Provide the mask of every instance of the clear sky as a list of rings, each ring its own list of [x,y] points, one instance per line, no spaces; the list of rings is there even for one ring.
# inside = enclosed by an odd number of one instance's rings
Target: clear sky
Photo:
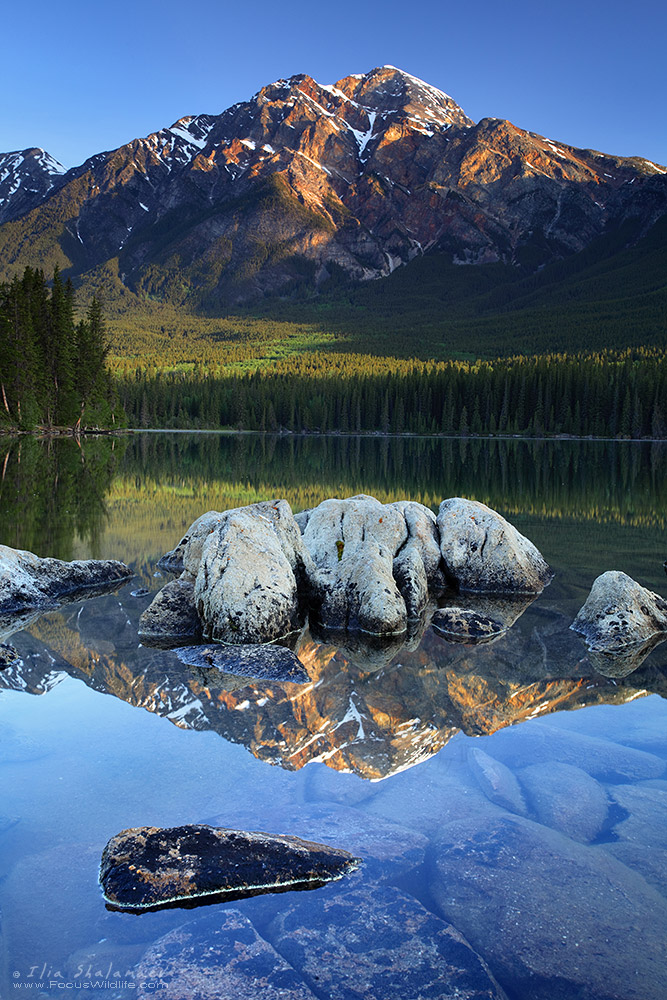
[[[186,114],[218,113],[276,79],[305,71],[322,84],[384,64],[396,65],[449,93],[475,121],[486,116],[506,118],[519,126],[571,144],[623,155],[640,155],[667,164],[667,5],[664,0],[528,2],[524,0],[422,0],[418,2],[369,0],[256,0],[252,2],[220,0],[118,0],[100,4],[91,0],[34,0],[3,6],[0,69],[0,152],[41,145],[69,168],[93,154],[167,126]]]

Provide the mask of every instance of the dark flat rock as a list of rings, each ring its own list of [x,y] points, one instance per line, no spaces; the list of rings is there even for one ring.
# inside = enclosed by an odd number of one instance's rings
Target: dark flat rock
[[[426,910],[418,900],[394,887],[366,884],[342,890],[332,887],[304,905],[296,898],[283,907],[264,934],[301,975],[314,992],[328,1000],[489,1000],[504,1000],[505,994],[493,978],[483,960],[451,925]]]
[[[140,827],[123,831],[110,840],[103,851],[100,869],[100,880],[106,901],[117,909],[143,910],[180,902],[210,901],[210,897],[242,896],[294,888],[307,888],[340,878],[358,867],[360,861],[347,852],[295,837],[217,828],[206,825],[189,825],[171,828]]]
[[[256,679],[298,683],[309,683],[310,677],[295,653],[283,646],[250,644],[237,646],[211,645],[188,646],[180,647],[174,650],[181,662],[204,669],[215,669],[224,673]]]
[[[163,1000],[275,1000],[315,1000],[315,996],[285,959],[259,935],[249,920],[237,910],[228,909],[212,919],[196,920],[161,937],[146,952],[132,978],[138,985],[137,1000],[146,1000],[158,994]]]

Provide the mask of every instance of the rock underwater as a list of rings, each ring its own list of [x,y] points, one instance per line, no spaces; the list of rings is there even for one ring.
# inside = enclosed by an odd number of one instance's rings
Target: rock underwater
[[[266,501],[224,512],[210,511],[198,517],[174,549],[161,558],[160,565],[182,575],[164,587],[141,617],[140,634],[151,639],[198,635],[232,645],[269,643],[301,628],[309,613],[318,627],[391,637],[407,633],[452,581],[459,590],[512,598],[540,593],[553,576],[537,549],[502,517],[482,504],[458,498],[442,502],[437,520],[431,509],[410,500],[383,504],[371,496],[361,495],[349,498],[324,500],[318,507],[294,515],[285,500]],[[499,635],[515,620],[495,620],[487,625],[472,619],[458,623],[459,641],[480,641],[479,631]]]
[[[201,824],[167,828],[143,827],[123,830],[109,841],[103,851],[99,875],[105,898],[113,908],[142,911],[172,904],[231,898],[287,889],[312,888],[340,878],[358,868],[361,861],[348,852],[296,837],[219,828]]]

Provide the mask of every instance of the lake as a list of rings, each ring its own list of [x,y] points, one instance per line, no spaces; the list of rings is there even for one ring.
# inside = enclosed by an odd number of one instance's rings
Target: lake
[[[62,997],[66,990],[99,990],[105,998],[356,1000],[500,998],[526,1000],[665,1000],[667,987],[667,643],[632,662],[595,657],[569,626],[598,574],[615,568],[663,595],[667,592],[667,447],[659,443],[164,433],[81,440],[0,440],[0,543],[62,558],[117,558],[129,563],[136,576],[115,593],[63,605],[5,636],[22,660],[0,671],[0,929],[0,996]],[[434,508],[451,495],[478,499],[497,510],[536,544],[555,572],[555,579],[500,640],[482,646],[448,642],[427,625],[387,642],[352,634],[333,637],[312,624],[294,643],[309,682],[258,681],[186,665],[173,652],[139,643],[138,617],[168,578],[155,566],[199,514],[284,496],[295,511],[359,492],[383,500],[414,499]],[[364,860],[360,870],[322,888],[136,914],[107,909],[97,880],[101,852],[108,839],[124,828],[197,823],[289,834],[347,849]]]

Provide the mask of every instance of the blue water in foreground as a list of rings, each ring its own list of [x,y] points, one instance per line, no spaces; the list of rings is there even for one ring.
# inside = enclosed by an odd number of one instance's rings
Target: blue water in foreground
[[[305,633],[297,650],[312,680],[309,685],[203,677],[167,652],[141,647],[136,634],[139,615],[153,595],[133,596],[142,583],[155,592],[165,579],[151,576],[156,558],[177,540],[179,527],[164,525],[157,550],[153,534],[139,534],[127,505],[127,490],[116,500],[111,484],[107,533],[96,537],[97,554],[121,557],[122,543],[141,578],[123,586],[118,594],[62,607],[8,638],[24,661],[0,672],[0,997],[56,997],[84,989],[114,1000],[157,995],[173,1000],[226,998],[352,1000],[507,997],[511,1000],[665,1000],[667,986],[667,644],[658,647],[634,670],[602,673],[568,626],[596,572],[625,567],[651,589],[660,589],[666,535],[661,519],[616,520],[605,536],[594,515],[517,515],[558,571],[557,579],[499,643],[476,647],[447,644],[429,629],[413,646],[382,651],[329,645]],[[129,826],[171,826],[195,822],[296,835],[346,848],[364,860],[359,872],[319,889],[135,915],[107,910],[98,883],[99,855],[110,837]],[[142,503],[161,475],[152,467],[137,487]],[[620,545],[626,564],[615,563]]]

